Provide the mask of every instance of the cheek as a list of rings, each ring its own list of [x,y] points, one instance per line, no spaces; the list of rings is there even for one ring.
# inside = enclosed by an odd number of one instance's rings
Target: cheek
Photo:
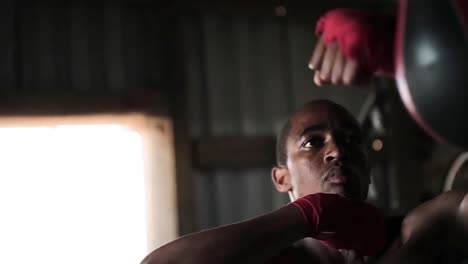
[[[350,158],[351,156],[350,163],[354,168],[358,170],[360,174],[364,174],[368,175],[370,171],[370,167],[368,161],[368,157],[366,153],[358,150],[353,152],[349,153]]]
[[[368,158],[367,153],[360,151],[362,152],[357,152],[352,156],[356,158],[350,162],[353,164],[359,165],[355,167],[359,176],[360,186],[362,195],[365,199],[367,197],[370,181],[370,165],[368,161]]]
[[[292,159],[289,167],[291,175],[292,185],[294,191],[298,197],[313,193],[321,192],[321,183],[320,179],[321,175],[321,170],[322,166],[317,157],[310,157],[307,155],[298,155]]]

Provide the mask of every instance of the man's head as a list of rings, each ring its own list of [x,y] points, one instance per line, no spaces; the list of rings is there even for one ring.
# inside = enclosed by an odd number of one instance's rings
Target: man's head
[[[284,126],[278,138],[277,147],[277,165],[272,170],[272,178],[277,189],[281,192],[289,192],[293,200],[305,195],[319,192],[336,193],[346,197],[362,199],[366,199],[370,180],[370,170],[362,139],[362,133],[358,123],[346,109],[335,103],[325,100],[317,100],[306,104],[291,115]]]

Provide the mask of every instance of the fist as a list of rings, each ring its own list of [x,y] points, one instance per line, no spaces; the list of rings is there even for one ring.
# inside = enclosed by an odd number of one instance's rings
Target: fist
[[[379,252],[384,246],[386,239],[386,230],[383,216],[377,208],[363,201],[344,198],[336,194],[318,193],[305,196],[293,202],[302,212],[309,226],[309,236],[321,240],[330,247],[337,249],[351,249],[356,251],[360,254],[370,256]]]
[[[393,77],[394,69],[394,56],[393,47],[395,31],[395,22],[393,18],[352,9],[335,9],[328,12],[318,20],[316,27],[316,33],[320,38],[315,48],[309,64],[310,69],[316,70],[314,80],[317,85],[321,85],[326,82],[331,82],[334,84],[353,84],[360,81],[361,82],[368,81],[373,74],[383,76]]]
[[[323,40],[320,36],[309,62],[309,68],[314,71],[314,83],[318,86],[322,86],[323,84],[330,83],[337,85],[351,85],[359,83],[366,83],[371,79],[371,74],[358,64],[357,60],[352,58],[346,58],[338,46],[337,42],[334,41],[327,46],[326,47]]]

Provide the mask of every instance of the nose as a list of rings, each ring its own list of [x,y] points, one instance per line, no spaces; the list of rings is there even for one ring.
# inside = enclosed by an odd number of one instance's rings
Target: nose
[[[329,142],[326,143],[324,157],[324,163],[328,163],[340,161],[342,158],[342,152],[337,144],[334,139],[330,139]]]

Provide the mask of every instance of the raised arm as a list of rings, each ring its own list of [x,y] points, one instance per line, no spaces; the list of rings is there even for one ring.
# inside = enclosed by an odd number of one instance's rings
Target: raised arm
[[[216,228],[185,236],[161,247],[155,250],[142,261],[142,264],[181,263],[263,263],[278,253],[285,248],[304,237],[308,228],[306,222],[299,209],[292,205],[281,208],[273,212],[242,222]]]

